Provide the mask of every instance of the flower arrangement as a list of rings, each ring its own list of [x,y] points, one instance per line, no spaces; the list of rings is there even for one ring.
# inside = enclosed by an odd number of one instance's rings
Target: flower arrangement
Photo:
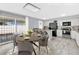
[[[32,29],[28,30],[28,34],[30,37],[33,31],[31,30]]]

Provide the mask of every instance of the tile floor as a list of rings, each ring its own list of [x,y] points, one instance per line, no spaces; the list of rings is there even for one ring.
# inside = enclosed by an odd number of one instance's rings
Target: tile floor
[[[72,39],[60,38],[53,38],[49,41],[48,46],[48,55],[78,55],[79,53],[79,48],[76,43],[76,41]],[[45,47],[41,47],[41,55],[46,55],[47,53],[46,52],[46,48]],[[38,53],[37,47],[36,49],[37,53]]]
[[[76,43],[76,41],[72,39],[60,38],[51,38],[53,39],[49,40],[48,45],[48,55],[79,55],[79,48]],[[5,45],[6,49],[2,49],[5,50],[5,52],[8,47],[9,50],[5,53],[8,55],[12,54],[12,50],[13,46],[12,44],[8,44],[6,47]],[[47,55],[46,50],[46,48],[45,47],[41,47],[41,51],[40,55]],[[17,55],[18,49],[17,51],[17,47],[16,47],[14,52],[13,55]],[[39,53],[38,48],[34,47],[36,52],[37,52],[37,56],[38,55],[40,54],[38,53],[38,51]],[[0,55],[1,53],[2,50],[0,50]],[[34,54],[34,53],[33,52],[33,54]]]

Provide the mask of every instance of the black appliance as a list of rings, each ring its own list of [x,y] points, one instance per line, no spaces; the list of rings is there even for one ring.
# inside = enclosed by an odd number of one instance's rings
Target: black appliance
[[[52,36],[56,37],[57,35],[57,30],[53,30],[55,31],[52,31]]]
[[[70,31],[71,33],[71,28],[63,28],[62,30],[62,34],[65,35],[70,35],[71,34]]]
[[[57,35],[57,30],[58,26],[57,25],[57,21],[52,22],[54,23],[49,23],[49,29],[52,30],[52,36],[56,37]]]
[[[54,23],[49,23],[49,29],[51,30],[55,29],[55,27]]]
[[[52,30],[56,30],[58,28],[57,23],[57,21],[52,22],[54,23],[49,23],[49,29]]]
[[[66,26],[71,26],[71,22],[63,22],[63,24],[61,25]]]
[[[62,29],[62,37],[69,38],[71,38],[71,28],[70,27],[66,27]]]

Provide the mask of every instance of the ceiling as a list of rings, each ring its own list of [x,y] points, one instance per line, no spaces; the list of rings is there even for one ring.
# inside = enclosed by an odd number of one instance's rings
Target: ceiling
[[[40,8],[40,10],[36,12],[31,11],[23,8],[23,6],[27,3],[0,3],[0,10],[8,11],[14,13],[20,14],[25,16],[29,16],[42,19],[48,19],[60,17],[68,16],[75,15],[79,14],[79,3],[31,3],[34,5]]]

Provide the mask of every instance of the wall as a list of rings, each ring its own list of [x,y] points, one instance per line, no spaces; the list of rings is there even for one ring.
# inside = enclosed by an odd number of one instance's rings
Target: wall
[[[38,28],[43,28],[43,21],[39,19],[31,17],[27,17],[29,18],[28,24],[29,22],[28,27],[29,25],[29,29]]]
[[[44,26],[49,26],[49,22],[50,23],[54,22],[54,20],[44,20],[43,23]]]
[[[0,16],[4,16],[9,17],[20,19],[25,19],[25,16],[24,15],[20,15],[18,14],[5,11],[0,10]]]

